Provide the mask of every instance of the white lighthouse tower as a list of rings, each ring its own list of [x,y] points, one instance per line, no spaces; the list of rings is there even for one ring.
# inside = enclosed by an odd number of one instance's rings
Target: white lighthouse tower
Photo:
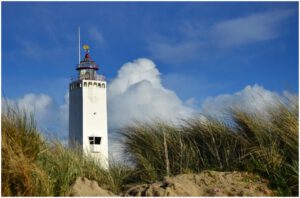
[[[89,52],[89,46],[84,45],[85,53],[84,59],[77,65],[76,69],[78,72],[78,77],[70,83],[69,88],[69,144],[71,147],[77,144],[81,146],[85,154],[90,155],[100,162],[103,168],[108,168],[108,146],[107,123],[107,108],[106,85],[105,77],[96,73],[99,68],[97,64],[91,59]]]

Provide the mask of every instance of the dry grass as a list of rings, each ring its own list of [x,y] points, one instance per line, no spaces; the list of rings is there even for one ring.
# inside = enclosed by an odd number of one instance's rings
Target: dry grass
[[[188,120],[181,126],[177,127],[155,122],[153,123],[140,123],[124,128],[121,132],[125,138],[124,142],[126,154],[131,156],[136,165],[136,178],[141,181],[151,182],[160,179],[168,174],[166,170],[170,169],[171,175],[175,175],[188,172],[199,172],[203,170],[239,170],[259,173],[263,177],[268,178],[271,182],[271,187],[275,188],[279,195],[298,195],[298,104],[293,104],[288,100],[283,102],[279,100],[277,108],[271,109],[265,115],[234,109],[228,110],[228,114],[232,119],[225,121],[206,116],[206,121],[196,120]],[[166,147],[164,143],[164,137],[166,137],[168,159],[166,160],[165,154]]]
[[[223,121],[207,116],[205,121],[195,119],[186,121],[180,126],[174,126],[163,123],[139,123],[122,129],[126,153],[135,164],[135,168],[131,168],[121,163],[111,163],[108,171],[102,169],[89,156],[83,156],[79,150],[70,150],[58,142],[47,142],[41,136],[36,126],[32,116],[28,116],[26,112],[10,110],[2,114],[2,196],[64,196],[69,194],[69,187],[78,176],[96,180],[100,186],[118,194],[126,184],[142,182],[152,182],[160,179],[167,175],[175,175],[183,173],[198,172],[205,170],[217,170],[228,171],[232,170],[254,172],[270,180],[271,187],[275,188],[279,195],[298,196],[298,104],[291,103],[291,101],[286,101],[278,104],[277,108],[268,110],[267,117],[262,115],[234,109],[229,110],[230,121]]]
[[[35,161],[40,153],[46,148],[39,134],[35,125],[32,121],[32,117],[28,117],[24,112],[15,112],[11,110],[6,114],[2,114],[2,186],[2,195],[9,196],[30,196],[34,195],[38,196],[45,195],[51,195],[51,183],[47,176],[46,172],[38,166],[36,165]]]
[[[48,142],[43,139],[36,126],[32,116],[28,116],[25,112],[17,111],[11,109],[7,112],[2,114],[2,187],[2,196],[65,196],[69,195],[69,188],[76,178],[80,176],[95,180],[103,187],[115,193],[119,193],[125,180],[131,169],[127,166],[115,163],[110,164],[110,170],[103,170],[91,157],[82,155],[79,148],[70,150],[57,141]]]

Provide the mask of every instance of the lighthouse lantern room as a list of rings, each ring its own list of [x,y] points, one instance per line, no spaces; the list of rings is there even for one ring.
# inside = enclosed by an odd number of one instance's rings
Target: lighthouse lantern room
[[[78,144],[82,149],[84,153],[91,156],[101,163],[102,167],[108,168],[108,146],[107,123],[107,108],[106,85],[105,77],[97,74],[98,66],[91,58],[89,52],[89,46],[84,45],[85,55],[83,60],[77,65],[76,70],[78,71],[78,75],[76,79],[72,80],[69,87],[69,145],[73,147]]]

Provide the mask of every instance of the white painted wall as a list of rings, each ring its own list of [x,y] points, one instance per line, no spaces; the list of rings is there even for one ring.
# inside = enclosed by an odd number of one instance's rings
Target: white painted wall
[[[84,152],[88,155],[92,156],[101,163],[102,167],[108,168],[108,150],[107,117],[107,108],[106,85],[106,81],[90,80],[79,80],[71,83],[70,86],[70,98],[69,119],[69,142],[72,147],[72,141],[77,141],[81,145]],[[100,145],[91,145],[89,139],[92,136],[101,137],[101,141]],[[75,88],[71,88],[72,84]],[[99,82],[102,87],[99,87]],[[79,82],[79,86],[77,85]]]

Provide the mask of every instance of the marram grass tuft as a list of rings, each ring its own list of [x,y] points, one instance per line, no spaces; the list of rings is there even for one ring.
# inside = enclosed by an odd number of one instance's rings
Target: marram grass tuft
[[[284,103],[278,100],[277,107],[268,110],[263,114],[242,110],[235,108],[228,109],[227,115],[232,119],[223,121],[219,119],[209,116],[205,116],[205,119],[198,119],[186,120],[184,125],[176,126],[172,126],[168,124],[156,122],[150,123],[139,123],[123,128],[121,132],[125,138],[124,145],[126,154],[130,156],[132,161],[136,164],[136,178],[141,181],[152,182],[168,175],[175,175],[188,172],[199,172],[205,170],[234,171],[232,170],[254,172],[270,180],[271,187],[276,190],[278,195],[285,196],[298,196],[298,103],[287,100]]]
[[[206,170],[231,171],[244,171],[256,173],[270,180],[270,186],[281,196],[298,196],[299,167],[298,150],[298,102],[287,101],[278,103],[277,108],[269,109],[263,114],[233,108],[228,110],[227,114],[231,119],[221,120],[207,115],[204,119],[195,119],[185,120],[183,124],[176,126],[161,122],[136,123],[122,129],[121,133],[126,154],[135,166],[130,167],[122,163],[110,161],[110,170],[103,170],[88,156],[83,156],[79,149],[69,149],[57,141],[47,141],[43,139],[35,124],[33,117],[22,111],[9,110],[2,113],[2,191],[2,196],[69,196],[69,186],[80,176],[97,181],[100,186],[119,195],[125,186],[135,183],[150,182],[161,179],[166,176],[170,176],[185,173],[196,173]]]
[[[72,150],[66,147],[57,141],[53,141],[49,142],[43,139],[36,126],[34,121],[33,116],[29,116],[26,112],[18,110],[9,109],[9,111],[2,113],[2,187],[2,196],[66,196],[70,195],[70,186],[78,176],[83,177],[97,181],[101,187],[105,188],[115,193],[119,193],[127,176],[131,172],[131,168],[124,165],[120,165],[116,163],[110,163],[110,170],[103,170],[96,161],[87,156],[82,155],[79,149]]]

